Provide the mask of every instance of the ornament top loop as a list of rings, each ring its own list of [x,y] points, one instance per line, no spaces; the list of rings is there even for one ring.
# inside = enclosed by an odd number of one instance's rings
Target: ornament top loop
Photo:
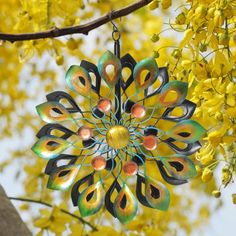
[[[119,41],[121,34],[120,36],[120,32],[118,28],[114,22],[113,21],[112,16],[113,12],[112,10],[109,14],[109,19],[111,23],[113,26],[113,28],[112,37],[114,41]]]

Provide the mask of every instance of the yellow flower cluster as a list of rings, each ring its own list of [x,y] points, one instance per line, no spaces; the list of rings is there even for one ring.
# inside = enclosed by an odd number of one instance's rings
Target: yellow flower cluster
[[[203,168],[202,175],[202,182],[208,182],[213,176],[213,172],[215,168],[219,163],[223,163],[228,168],[227,172],[222,170],[222,185],[225,186],[231,182],[235,173],[235,159],[236,133],[236,111],[235,107],[236,103],[236,59],[235,42],[236,34],[235,30],[236,14],[236,1],[228,0],[202,1],[193,1],[189,0],[190,5],[181,7],[175,19],[175,24],[170,23],[172,28],[177,31],[184,31],[183,39],[181,41],[178,48],[173,51],[172,55],[175,60],[170,67],[177,79],[185,80],[189,82],[191,93],[190,99],[198,105],[195,114],[195,119],[199,120],[207,128],[208,132],[201,150],[196,154],[196,158],[200,163]]]

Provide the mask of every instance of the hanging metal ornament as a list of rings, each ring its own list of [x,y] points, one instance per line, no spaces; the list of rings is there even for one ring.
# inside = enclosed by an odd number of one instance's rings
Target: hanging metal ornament
[[[93,215],[98,212],[104,204],[107,210],[122,223],[126,223],[130,221],[136,216],[138,208],[138,201],[144,206],[164,211],[168,209],[170,200],[170,194],[163,181],[173,185],[179,185],[185,183],[197,174],[194,163],[188,156],[196,152],[201,146],[198,140],[204,135],[205,129],[195,121],[190,119],[196,107],[194,103],[186,99],[188,84],[180,81],[169,81],[166,67],[158,68],[154,58],[146,58],[137,63],[129,53],[120,58],[119,32],[113,23],[114,54],[109,51],[105,52],[98,61],[98,66],[83,60],[80,65],[72,65],[67,72],[65,78],[68,87],[78,95],[77,100],[87,104],[88,109],[83,110],[68,93],[60,91],[53,92],[46,96],[47,102],[41,104],[36,107],[38,113],[42,120],[48,123],[37,134],[38,140],[32,148],[37,155],[48,160],[45,172],[49,177],[47,188],[58,190],[64,190],[71,189],[71,196],[73,204],[78,207],[82,217]],[[147,162],[155,164],[161,175],[163,180],[159,181],[151,177]],[[158,150],[159,146],[165,144],[171,151],[170,155],[161,155]],[[172,126],[164,131],[159,126],[159,121],[172,122]],[[122,70],[126,68],[130,70],[130,75],[126,81],[122,76]],[[135,194],[128,184],[132,183],[135,179],[136,187]],[[181,115],[173,115],[175,109],[181,109]],[[147,76],[142,80],[142,71],[148,71]],[[129,97],[126,93],[130,88],[133,92]],[[111,75],[108,70],[109,66],[114,67]],[[101,86],[102,79],[108,89]],[[92,74],[95,79],[91,78]]]

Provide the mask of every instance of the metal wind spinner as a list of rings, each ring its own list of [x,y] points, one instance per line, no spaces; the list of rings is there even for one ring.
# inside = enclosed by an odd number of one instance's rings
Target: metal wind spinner
[[[196,175],[195,165],[188,156],[196,152],[201,146],[198,140],[205,134],[205,129],[195,121],[190,119],[197,105],[186,99],[188,84],[180,81],[169,81],[167,67],[158,68],[154,58],[147,58],[137,63],[129,53],[120,58],[120,50],[119,39],[115,39],[114,54],[107,50],[98,61],[98,66],[83,60],[79,66],[75,65],[71,66],[67,72],[65,79],[68,87],[79,95],[78,99],[83,101],[89,109],[83,111],[68,93],[57,91],[46,95],[48,101],[35,107],[42,120],[48,123],[36,134],[39,139],[32,148],[37,155],[48,160],[45,172],[49,177],[47,188],[58,190],[66,190],[71,188],[71,196],[73,204],[78,207],[83,217],[97,213],[104,204],[107,210],[122,223],[126,223],[130,221],[137,215],[138,203],[136,199],[144,206],[161,210],[167,210],[170,202],[170,193],[163,183],[150,177],[148,170],[147,162],[152,162],[163,178],[168,184],[177,185],[183,184]],[[157,149],[162,143],[168,147],[172,154],[162,156]],[[165,131],[159,128],[159,121],[173,122],[172,126]],[[126,82],[121,73],[124,68],[128,68],[131,72]],[[136,183],[135,192],[130,189],[129,185],[132,181]],[[181,115],[173,115],[173,111],[177,108],[182,110]],[[114,70],[112,76],[107,70],[108,66],[113,66]],[[142,71],[149,71],[143,82],[142,80]],[[104,96],[105,89],[102,85],[102,79],[109,90]],[[128,90],[132,88],[133,93],[128,96]],[[164,109],[163,113],[158,116],[157,114]],[[91,73],[95,78],[95,82],[91,77]],[[183,143],[184,147],[178,144]]]

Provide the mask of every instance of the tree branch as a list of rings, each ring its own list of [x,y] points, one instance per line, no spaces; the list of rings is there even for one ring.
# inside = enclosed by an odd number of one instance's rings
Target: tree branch
[[[38,200],[24,198],[16,197],[7,197],[11,200],[21,201],[33,203],[40,204],[51,208],[54,206],[50,204],[49,203]],[[64,209],[60,209],[60,211],[77,219],[82,223],[87,225],[94,231],[98,231],[98,229],[89,222],[83,219],[83,218],[76,215]]]
[[[0,40],[8,41],[13,42],[18,41],[31,40],[47,38],[53,38],[71,34],[83,34],[87,35],[90,31],[99,27],[115,19],[128,15],[133,12],[143,7],[153,1],[154,0],[141,0],[124,8],[114,11],[111,12],[107,14],[88,23],[76,26],[61,28],[55,28],[47,31],[32,33],[14,34],[0,33]]]

